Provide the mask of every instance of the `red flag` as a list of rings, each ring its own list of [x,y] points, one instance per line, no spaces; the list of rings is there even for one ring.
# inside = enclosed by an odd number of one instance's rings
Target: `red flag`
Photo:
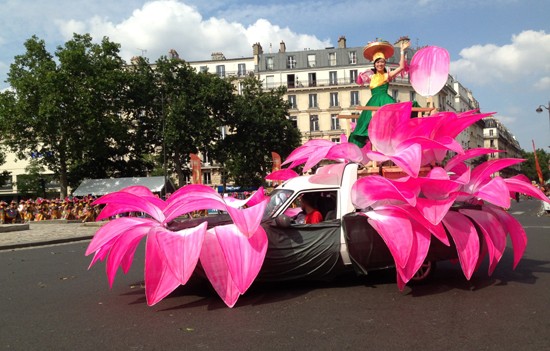
[[[539,182],[542,186],[544,184],[544,180],[541,168],[539,163],[538,158],[536,151],[534,140],[532,140],[533,147],[534,153],[535,163],[537,174],[538,174]]]
[[[192,171],[192,184],[202,184],[201,167],[201,161],[199,157],[195,154],[191,153],[190,156],[190,160]]]

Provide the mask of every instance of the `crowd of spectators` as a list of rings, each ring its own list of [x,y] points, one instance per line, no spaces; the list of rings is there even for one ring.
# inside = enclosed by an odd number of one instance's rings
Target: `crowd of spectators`
[[[13,199],[9,204],[4,201],[0,201],[0,224],[25,223],[33,221],[60,220],[77,220],[83,222],[94,222],[101,209],[99,205],[92,205],[95,198],[90,196],[79,198],[75,197],[62,199],[45,199],[41,198],[33,199],[23,199],[18,202]]]

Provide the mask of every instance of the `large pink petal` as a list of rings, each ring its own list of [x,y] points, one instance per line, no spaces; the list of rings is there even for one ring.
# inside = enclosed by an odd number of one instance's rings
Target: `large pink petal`
[[[370,211],[363,213],[369,218],[369,222],[382,238],[390,251],[397,265],[402,268],[406,265],[411,251],[413,236],[411,221],[407,217],[407,216],[398,211],[392,210],[378,210],[376,211]]]
[[[504,180],[500,177],[495,177],[479,188],[473,195],[481,199],[489,202],[497,206],[505,208],[510,208],[510,197],[508,189]]]
[[[489,255],[489,275],[491,275],[502,257],[506,246],[506,235],[499,220],[493,215],[489,213],[476,210],[466,209],[461,209],[459,212],[467,216],[477,223],[485,239]]]
[[[160,223],[165,219],[161,209],[142,197],[134,194],[122,191],[119,191],[105,195],[94,201],[93,204],[108,204],[113,208],[120,207],[125,209],[131,209],[131,211],[144,212],[148,214]],[[98,218],[105,218],[101,213]]]
[[[206,232],[200,256],[200,261],[207,277],[218,294],[228,307],[233,307],[240,296],[239,290],[231,278],[224,254],[217,239],[214,229],[211,229]]]
[[[376,208],[376,210],[381,209],[391,208],[401,212],[405,215],[411,218],[430,232],[439,240],[445,245],[448,246],[450,245],[448,237],[442,224],[440,223],[435,225],[430,222],[421,214],[417,208],[409,205],[386,205]]]
[[[458,154],[452,158],[446,163],[445,168],[448,171],[452,171],[454,167],[461,163],[462,163],[466,160],[483,155],[494,153],[502,152],[503,151],[493,149],[485,148],[473,148],[471,149],[465,150],[464,154]]]
[[[149,306],[155,305],[180,285],[178,277],[175,276],[169,267],[161,248],[158,243],[157,236],[157,231],[159,227],[155,228],[153,227],[147,237],[146,244],[145,267],[145,290],[147,302]]]
[[[132,229],[133,227],[148,224],[152,226],[157,225],[158,223],[150,219],[134,217],[122,217],[108,222],[98,229],[88,247],[85,254],[86,256],[98,250],[103,246],[114,238]]]
[[[417,200],[416,207],[424,217],[431,223],[435,225],[439,224],[443,218],[447,213],[453,204],[458,194],[454,194],[447,199],[439,200],[434,200],[423,198],[418,198]]]
[[[259,272],[264,260],[267,249],[267,235],[262,227],[258,227],[256,233],[249,238],[246,237],[239,232],[236,226],[231,225],[219,226],[215,228],[216,235],[221,248],[224,253],[229,271],[233,281],[241,294],[245,293],[256,277]]]
[[[370,176],[361,178],[355,182],[351,189],[352,201],[353,205],[357,208],[367,208],[372,205],[377,201],[390,199],[399,200],[408,203],[414,207],[416,204],[416,198],[415,194],[407,190],[398,188],[395,183],[388,179],[377,175]]]
[[[231,207],[227,207],[227,210],[233,221],[237,227],[245,237],[252,237],[257,230],[260,223],[262,219],[269,199],[266,200],[254,206],[244,209],[236,209]]]
[[[270,181],[276,180],[280,180],[284,181],[298,176],[298,173],[297,173],[291,169],[281,169],[271,173],[264,178],[267,180],[272,180]]]
[[[407,263],[403,269],[399,270],[402,275],[403,282],[408,282],[420,268],[424,262],[428,252],[430,245],[430,238],[431,236],[428,230],[424,227],[415,222],[411,222],[413,230],[413,244],[411,247],[411,252]]]
[[[385,155],[392,155],[395,151],[395,146],[401,143],[403,136],[399,133],[403,133],[399,129],[406,125],[409,119],[412,106],[412,102],[403,102],[405,103],[390,104],[383,106],[376,112],[375,117],[371,121],[368,128],[369,136],[372,144],[376,150]]]
[[[106,262],[106,273],[108,278],[109,286],[112,287],[118,268],[124,261],[123,269],[126,274],[130,267],[134,252],[141,239],[150,231],[152,227],[148,225],[142,225],[140,226],[136,226],[119,236],[109,252],[108,258]]]
[[[411,84],[416,92],[423,96],[433,96],[439,92],[442,89],[448,78],[450,59],[449,53],[445,49],[434,46],[430,46],[419,50],[413,55],[410,64],[409,72]]]
[[[478,235],[475,227],[471,221],[465,216],[455,211],[449,211],[443,219],[444,224],[452,238],[455,244],[462,269],[466,278],[469,280],[475,270],[479,258],[480,244]]]
[[[363,162],[363,155],[360,148],[356,145],[352,143],[340,143],[332,146],[326,156],[327,159],[343,159],[348,160],[352,162]]]
[[[490,175],[502,169],[521,162],[524,160],[518,159],[507,158],[505,159],[499,159],[491,160],[487,161],[473,169],[471,176],[470,183],[465,191],[472,193],[483,183],[490,179]]]
[[[158,228],[156,237],[158,244],[166,262],[174,275],[178,280],[181,285],[186,284],[191,275],[194,271],[199,258],[207,226],[207,222],[203,222],[195,227],[182,230],[177,232],[173,232],[163,228]]]
[[[537,188],[531,184],[529,180],[525,181],[524,178],[511,177],[504,179],[505,185],[506,183],[507,189],[511,192],[517,192],[529,195],[544,201],[550,203],[550,199],[541,191]]]
[[[390,156],[389,157],[396,165],[403,169],[403,171],[412,177],[418,177],[419,169],[420,171],[422,153],[421,155],[421,146],[418,144],[413,144],[409,146]]]
[[[493,206],[483,206],[484,210],[488,211],[497,217],[502,224],[505,230],[509,234],[513,246],[514,254],[514,259],[513,268],[515,269],[520,260],[523,255],[527,244],[527,236],[522,226],[513,216],[506,212],[500,209]]]
[[[151,191],[148,187],[142,186],[129,186],[119,191],[130,193],[139,196],[144,199],[148,201],[159,208],[159,209],[163,210],[167,203],[151,192]]]

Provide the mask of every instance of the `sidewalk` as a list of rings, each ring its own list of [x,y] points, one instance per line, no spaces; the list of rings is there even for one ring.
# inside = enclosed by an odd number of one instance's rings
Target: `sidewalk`
[[[0,250],[6,250],[36,246],[51,244],[63,243],[91,239],[95,233],[105,222],[97,222],[83,223],[71,221],[56,220],[50,221],[32,222],[28,224],[12,224],[14,225],[4,224],[0,225]]]

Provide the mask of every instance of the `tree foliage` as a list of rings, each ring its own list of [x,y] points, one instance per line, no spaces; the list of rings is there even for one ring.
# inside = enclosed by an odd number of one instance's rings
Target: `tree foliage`
[[[539,179],[536,168],[535,161],[534,152],[526,152],[525,149],[522,153],[522,157],[526,159],[521,165],[521,172],[525,175],[530,179],[539,183]],[[550,171],[549,167],[550,163],[550,154],[543,149],[537,149],[536,152],[540,167],[543,175],[543,179],[546,181],[550,179]]]
[[[239,186],[258,186],[263,184],[263,180],[267,174],[271,172],[271,152],[278,152],[284,159],[300,142],[300,134],[288,118],[288,103],[282,98],[285,92],[284,87],[268,91],[262,90],[262,82],[255,77],[251,76],[242,81],[242,93],[235,97],[234,111],[227,123],[229,130],[228,135],[218,145],[216,154],[218,160],[224,163],[229,175]]]
[[[61,196],[66,196],[70,173],[74,183],[84,177],[95,178],[104,177],[112,170],[118,167],[127,152],[126,138],[128,130],[120,121],[121,102],[126,86],[123,61],[119,56],[119,46],[105,38],[98,44],[93,44],[91,36],[74,34],[73,38],[55,51],[56,60],[46,49],[44,41],[34,36],[25,42],[26,53],[15,57],[15,61],[10,67],[7,80],[13,90],[3,93],[2,104],[7,104],[3,109],[8,112],[2,114],[2,126],[5,143],[22,158],[28,157],[30,153],[37,153],[40,157],[39,162],[60,176]]]

